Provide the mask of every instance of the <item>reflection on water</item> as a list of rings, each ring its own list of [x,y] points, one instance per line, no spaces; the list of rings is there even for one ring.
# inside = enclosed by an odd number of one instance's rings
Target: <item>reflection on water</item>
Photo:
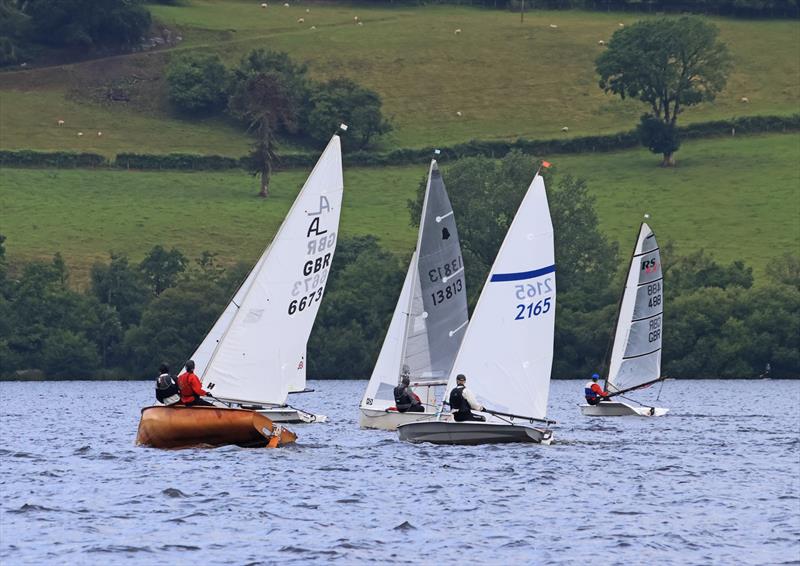
[[[800,381],[676,381],[665,384],[659,402],[673,411],[660,419],[592,419],[581,416],[577,407],[584,382],[553,382],[549,415],[559,421],[553,446],[521,445],[454,447],[399,443],[395,433],[357,429],[357,407],[366,382],[314,382],[315,393],[290,397],[293,404],[329,415],[330,423],[294,426],[299,443],[276,450],[237,449],[163,451],[133,447],[140,407],[151,402],[150,382],[1,383],[0,425],[0,561],[4,564],[107,563],[110,559],[142,564],[195,562],[213,564],[366,562],[437,563],[456,561],[497,564],[549,563],[780,563],[800,560]],[[639,396],[652,401],[657,388]]]

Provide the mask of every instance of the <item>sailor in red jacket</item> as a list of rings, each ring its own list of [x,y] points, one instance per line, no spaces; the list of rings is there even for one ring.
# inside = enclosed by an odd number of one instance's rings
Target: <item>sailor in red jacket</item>
[[[609,400],[609,393],[602,388],[598,383],[599,378],[599,374],[595,373],[592,376],[592,380],[585,385],[585,396],[586,400],[589,405],[596,405],[605,400]]]
[[[212,397],[210,393],[203,390],[199,377],[194,373],[195,365],[194,360],[188,360],[185,366],[186,372],[182,374],[178,377],[178,386],[180,391],[181,403],[187,406],[213,406],[213,404],[208,402],[200,397],[205,396]]]

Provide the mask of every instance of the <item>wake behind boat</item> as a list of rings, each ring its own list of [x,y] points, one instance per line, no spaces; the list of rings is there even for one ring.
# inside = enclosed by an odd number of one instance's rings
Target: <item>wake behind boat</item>
[[[288,393],[305,389],[305,360],[306,346],[324,291],[336,246],[343,188],[340,138],[334,135],[299,193],[276,235],[192,357],[197,374],[203,390],[212,393],[217,401],[227,405],[221,408],[162,406],[143,410],[138,443],[169,447],[190,437],[192,443],[216,445],[220,443],[244,444],[261,440],[253,435],[253,430],[263,438],[265,429],[273,431],[272,418],[284,422],[309,422],[325,420],[316,415],[287,406]],[[294,435],[281,433],[280,439],[293,442]]]
[[[453,422],[449,418],[398,425],[400,439],[412,442],[430,442],[438,444],[474,444],[516,442],[551,443],[552,431],[542,426],[553,422],[546,419],[553,351],[556,294],[553,231],[543,178],[537,172],[522,201],[487,278],[453,366],[448,383],[448,392],[456,386],[456,376],[463,373],[467,376],[479,402],[489,406],[486,422]]]
[[[628,274],[620,303],[619,313],[610,362],[604,389],[610,393],[609,398],[618,397],[664,380],[661,376],[661,355],[663,324],[663,272],[659,249],[653,232],[646,223],[642,223],[632,255]],[[580,404],[582,414],[586,416],[664,416],[669,410],[665,408],[631,404],[620,401],[603,400],[596,404]]]
[[[359,425],[363,428],[395,430],[399,424],[434,419],[437,406],[436,389],[445,385],[463,337],[468,318],[464,269],[459,239],[452,207],[436,160],[431,161],[421,217],[416,251],[412,256],[398,301],[377,361],[360,406]],[[424,411],[409,410],[401,413],[397,407],[394,390],[400,383],[401,372],[408,378],[409,386],[421,394],[419,407]]]

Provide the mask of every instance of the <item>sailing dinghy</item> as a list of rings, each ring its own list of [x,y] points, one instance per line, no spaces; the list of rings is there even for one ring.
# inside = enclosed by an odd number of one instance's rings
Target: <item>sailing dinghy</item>
[[[180,437],[182,447],[188,441],[186,430],[194,431],[194,444],[249,444],[252,427],[261,432],[266,427],[274,437],[271,422],[308,422],[324,418],[286,405],[288,393],[305,389],[305,360],[306,346],[324,291],[336,245],[343,190],[340,138],[334,135],[301,190],[273,240],[192,357],[203,385],[224,407],[151,407],[143,409],[137,443],[160,447],[159,439]],[[230,435],[220,435],[219,430],[227,427]],[[172,428],[181,428],[180,434]]]
[[[447,417],[398,425],[398,433],[401,440],[442,444],[474,444],[512,442],[534,442],[548,444],[552,441],[552,431],[542,426],[553,422],[546,419],[553,351],[556,298],[553,231],[543,179],[537,172],[512,222],[485,283],[450,373],[447,391],[455,387],[457,374],[466,374],[468,387],[486,409],[486,422],[456,422]]]
[[[661,360],[663,305],[663,273],[659,250],[654,233],[646,223],[642,223],[632,255],[628,274],[623,291],[608,372],[605,380],[604,389],[610,393],[610,397],[621,396],[638,389],[647,387],[664,379],[661,375]],[[664,416],[669,410],[664,408],[630,404],[616,401],[602,401],[596,405],[583,404],[579,406],[584,416]]]
[[[431,161],[422,211],[417,247],[411,259],[402,289],[377,361],[360,406],[359,424],[363,428],[395,430],[399,424],[429,419],[436,416],[436,388],[445,385],[463,337],[468,318],[464,268],[459,239],[452,207],[436,160]],[[411,385],[421,397],[425,412],[400,412],[395,408],[394,389],[399,383],[401,367],[410,373]]]

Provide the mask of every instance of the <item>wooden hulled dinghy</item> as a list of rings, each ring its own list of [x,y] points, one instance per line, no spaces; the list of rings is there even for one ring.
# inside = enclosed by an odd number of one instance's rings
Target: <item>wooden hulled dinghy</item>
[[[254,411],[239,409],[210,407],[154,406],[143,408],[135,444],[150,447],[172,449],[205,446],[237,445],[244,447],[276,447],[294,442],[297,438],[294,433],[278,425],[274,425],[270,419]]]

